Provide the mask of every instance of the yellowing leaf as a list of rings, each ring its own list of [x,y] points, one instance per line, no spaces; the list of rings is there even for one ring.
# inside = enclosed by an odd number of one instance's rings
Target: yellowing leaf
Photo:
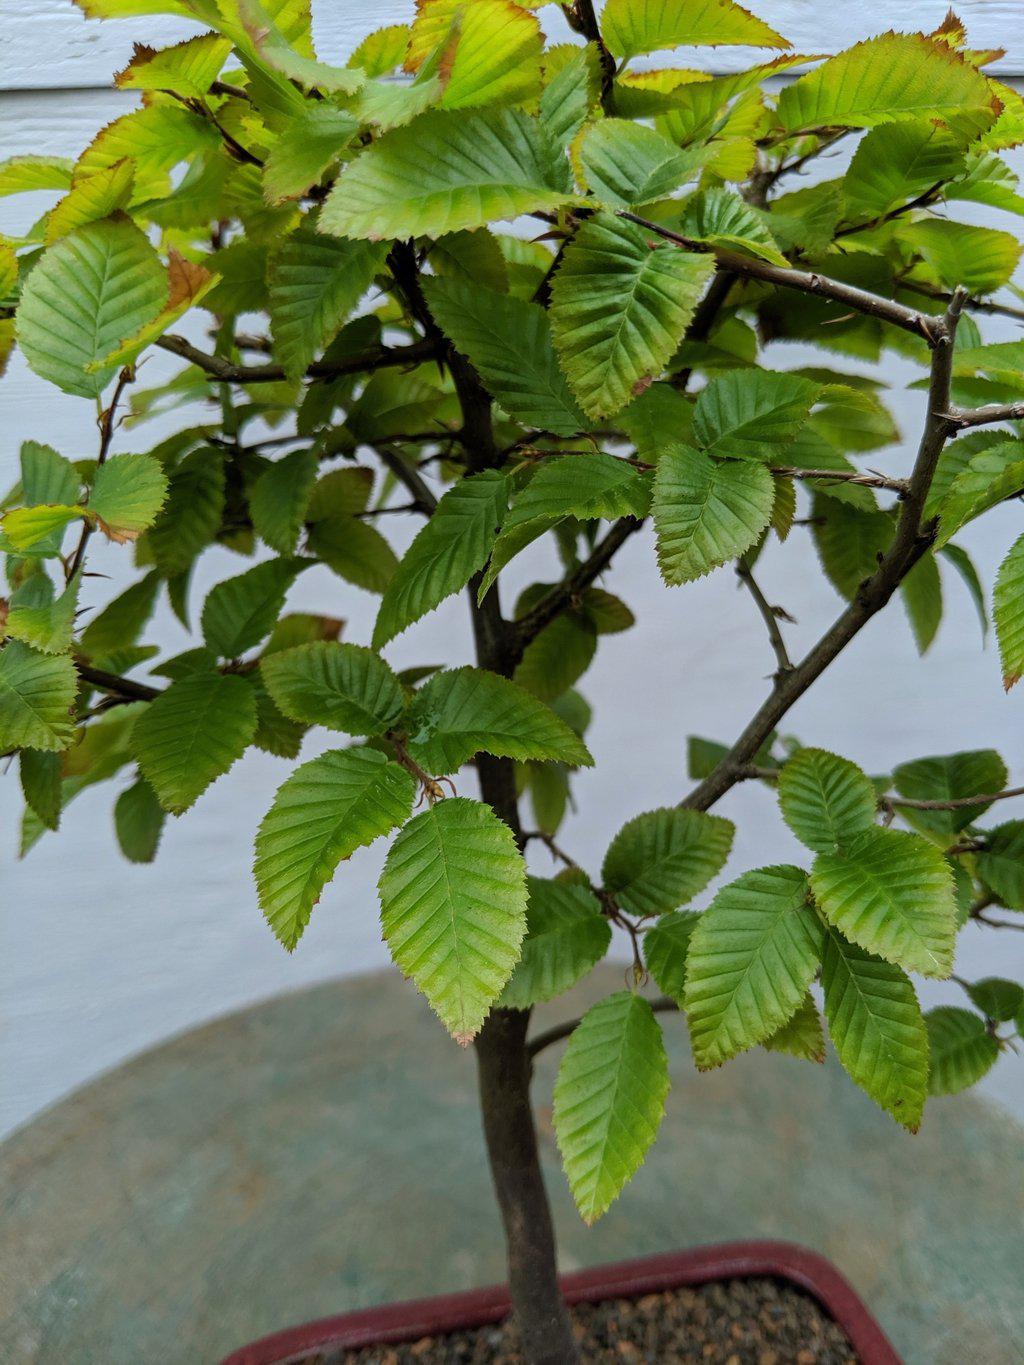
[[[77,228],[106,217],[129,204],[134,188],[134,164],[127,158],[76,182],[68,194],[51,210],[46,222],[45,242],[51,245]]]
[[[119,88],[149,91],[159,90],[169,92],[187,99],[203,99],[219,73],[231,49],[230,40],[209,32],[161,50],[156,50],[144,44],[134,43],[132,59],[126,67],[115,75],[115,83]]]
[[[764,22],[732,0],[607,0],[601,19],[602,36],[615,56],[627,57],[683,45],[746,45],[779,48],[789,48],[789,42]]]
[[[937,117],[968,134],[984,132],[999,112],[999,102],[985,77],[944,43],[932,41],[922,35],[889,32],[853,46],[788,86],[779,96],[778,111],[784,127],[791,131],[827,126],[871,127],[908,118]]]
[[[420,5],[412,30],[405,64],[407,71],[418,71],[437,45],[449,39],[441,59],[442,93],[438,104],[444,109],[520,102],[539,92],[542,37],[538,21],[518,5],[502,0],[428,0]]]

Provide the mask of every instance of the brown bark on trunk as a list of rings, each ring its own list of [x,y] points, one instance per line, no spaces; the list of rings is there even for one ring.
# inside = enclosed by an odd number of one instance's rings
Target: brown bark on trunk
[[[574,1365],[579,1360],[567,1310],[558,1284],[555,1240],[550,1208],[541,1170],[530,1091],[531,1062],[526,1043],[529,1011],[493,1010],[476,1040],[480,1099],[489,1163],[506,1236],[510,1292],[526,1358],[533,1365]],[[476,603],[477,580],[469,588],[478,664],[501,674],[511,673],[510,633],[500,611],[497,592],[493,589],[478,607]],[[522,841],[513,762],[480,754],[477,764],[482,797]]]

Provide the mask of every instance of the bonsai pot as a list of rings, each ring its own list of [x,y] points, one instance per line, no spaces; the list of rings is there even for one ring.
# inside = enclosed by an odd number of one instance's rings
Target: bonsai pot
[[[729,1243],[655,1255],[565,1274],[559,1278],[569,1305],[619,1299],[638,1299],[646,1295],[723,1281],[769,1277],[809,1293],[846,1334],[862,1365],[900,1365],[900,1357],[854,1289],[831,1263],[817,1253],[787,1243],[767,1240]],[[510,1300],[506,1286],[491,1287],[355,1311],[276,1332],[230,1354],[221,1365],[297,1365],[322,1353],[396,1344],[471,1330],[499,1322],[510,1314]]]

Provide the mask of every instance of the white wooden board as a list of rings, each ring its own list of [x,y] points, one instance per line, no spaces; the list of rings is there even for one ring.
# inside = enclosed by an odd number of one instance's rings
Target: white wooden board
[[[160,46],[198,31],[185,21],[162,17],[114,21],[88,21],[70,0],[0,0],[0,88],[21,89],[82,88],[109,84],[112,73],[128,61],[134,40]],[[904,0],[897,6],[889,0],[865,0],[855,5],[823,5],[820,0],[747,0],[747,5],[791,40],[796,50],[833,52],[861,39],[893,27],[908,31],[934,29],[942,20],[948,8],[947,0]],[[408,20],[414,10],[412,0],[378,0],[372,7],[349,0],[313,0],[315,32],[320,53],[326,60],[344,59],[369,29]],[[993,70],[1024,73],[1024,0],[956,0],[955,9],[968,24],[972,44],[981,48],[1004,47],[1008,56]],[[686,52],[686,64],[733,70],[757,58],[752,49],[705,49]],[[555,5],[541,10],[541,20],[552,35],[565,35],[564,20]]]

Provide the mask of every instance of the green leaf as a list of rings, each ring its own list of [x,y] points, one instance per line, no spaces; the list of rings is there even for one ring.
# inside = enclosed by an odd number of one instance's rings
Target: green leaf
[[[116,218],[90,224],[62,239],[44,253],[24,284],[17,319],[18,341],[27,361],[35,373],[69,393],[98,398],[116,373],[116,365],[90,373],[89,366],[102,360],[161,311],[168,298],[167,276],[159,257],[140,229],[126,219]]]
[[[857,947],[832,930],[826,934],[822,979],[829,1030],[841,1064],[858,1086],[911,1132],[918,1131],[928,1086],[929,1068],[928,1037],[913,985],[901,969]]]
[[[680,227],[681,234],[720,247],[739,250],[785,267],[790,263],[781,252],[764,214],[745,202],[739,195],[723,188],[710,188],[694,194],[687,200]]]
[[[31,553],[45,556],[59,553],[64,531],[70,523],[85,515],[81,506],[58,506],[40,505],[36,506],[16,508],[6,513],[0,521],[0,528],[7,542],[7,548],[22,554]]]
[[[835,851],[818,853],[810,877],[814,896],[825,917],[852,942],[896,964],[926,976],[947,977],[952,969],[956,928],[953,889],[948,865],[940,852],[918,836],[878,827],[860,833]]]
[[[290,377],[298,377],[335,337],[338,331],[369,288],[376,273],[382,268],[387,249],[382,245],[342,240],[303,226],[286,238],[270,262],[267,295],[275,354]]]
[[[147,537],[156,564],[168,577],[186,571],[200,551],[213,542],[220,527],[224,509],[226,477],[223,453],[212,447],[204,447],[191,452],[182,459],[170,478],[167,499]]]
[[[136,722],[131,737],[132,754],[165,810],[178,815],[188,809],[217,778],[227,771],[242,754],[256,731],[256,707],[251,686],[240,676],[201,672],[177,680],[149,705]]]
[[[1024,987],[1015,982],[1000,978],[988,977],[966,987],[969,998],[988,1019],[1003,1022],[1014,1019],[1024,1006]]]
[[[900,765],[893,770],[894,784],[899,795],[913,800],[949,801],[1002,791],[1007,781],[1007,768],[998,753],[990,749],[923,758]],[[949,845],[957,833],[980,818],[990,807],[990,801],[949,811],[923,810],[899,807],[899,816],[920,832]]]
[[[618,57],[628,57],[683,45],[745,45],[778,48],[789,48],[789,42],[761,20],[732,0],[608,0],[601,18],[602,35],[611,52]]]
[[[778,783],[778,795],[783,819],[797,837],[814,852],[829,852],[853,839],[861,832],[874,826],[876,811],[876,794],[872,780],[850,761],[817,748],[802,748],[783,766]]]
[[[574,766],[591,766],[593,761],[586,747],[569,726],[544,703],[513,682],[485,670],[467,667],[436,673],[416,694],[404,723],[409,735],[409,753],[430,774],[453,774],[479,751],[520,760],[554,760]]]
[[[778,113],[785,129],[792,131],[828,126],[869,127],[909,119],[938,118],[965,135],[977,134],[989,126],[998,112],[996,95],[984,75],[945,44],[931,41],[920,34],[888,33],[854,45],[783,89],[778,101]]]
[[[70,646],[77,608],[81,576],[77,574],[56,599],[51,581],[41,573],[31,576],[12,594],[5,627],[6,634],[49,654],[64,653]]]
[[[605,118],[586,129],[574,150],[585,184],[605,205],[631,207],[646,204],[669,195],[680,185],[695,176],[699,168],[699,158],[691,151],[683,151],[654,129],[625,119]]]
[[[442,497],[434,514],[416,536],[401,561],[383,597],[374,630],[373,647],[380,648],[455,592],[460,591],[486,562],[505,511],[507,496],[506,479],[496,471],[486,471],[460,480]]]
[[[684,1002],[688,1017],[695,1061],[701,1070],[719,1065],[740,1051],[768,1038],[793,1016],[818,968],[822,946],[822,927],[810,904],[807,876],[799,867],[777,866],[750,871],[720,891],[695,928],[689,947]]]
[[[540,119],[551,136],[560,144],[567,144],[573,138],[587,118],[592,107],[597,103],[600,83],[596,50],[589,44],[585,47],[573,48],[562,66],[546,85],[539,102]]]
[[[308,724],[316,724],[357,736],[381,735],[397,723],[405,704],[405,695],[396,676],[379,655],[364,647],[327,641],[316,641],[276,653],[262,660],[260,670],[271,697],[286,717]]]
[[[147,91],[166,91],[188,99],[204,99],[231,51],[231,41],[212,33],[206,33],[158,51],[146,46],[137,46],[132,61],[114,77],[117,88]]]
[[[737,461],[720,462],[686,445],[671,445],[664,450],[655,475],[653,513],[658,545],[658,561],[665,582],[673,586],[695,580],[751,548],[770,521],[774,499],[774,485],[770,472],[760,464]]]
[[[390,849],[379,884],[384,936],[396,965],[417,985],[456,1040],[465,1045],[475,1036],[515,968],[526,928],[527,896],[525,866],[510,829],[484,804],[465,798],[448,798],[419,814],[405,826]]]
[[[851,601],[862,582],[871,576],[877,568],[879,556],[885,552],[891,542],[895,528],[893,519],[888,512],[862,510],[822,495],[817,495],[814,500],[814,539],[827,577],[839,594]]]
[[[8,158],[0,163],[0,197],[5,197],[13,194],[43,190],[65,190],[70,188],[75,163],[71,159],[47,156],[25,155]]]
[[[978,1082],[991,1068],[999,1057],[1000,1048],[997,1039],[988,1032],[984,1020],[972,1012],[958,1007],[940,1006],[929,1011],[925,1018],[928,1036],[931,1064],[929,1079],[929,1093],[933,1095],[949,1095],[959,1093]]]
[[[923,655],[935,639],[942,617],[943,603],[941,579],[937,562],[934,553],[928,552],[918,560],[900,584],[900,591],[919,653]]]
[[[1018,264],[1022,249],[1021,243],[1010,233],[943,219],[927,219],[902,226],[901,237],[917,250],[939,278],[939,282],[951,289],[961,285],[974,294],[987,294],[1008,283]]]
[[[976,870],[983,883],[992,891],[1000,903],[1014,910],[1024,910],[1024,820],[1005,822],[986,833],[987,848],[976,855]]]
[[[155,859],[166,815],[152,788],[146,781],[140,779],[119,795],[114,808],[115,828],[119,845],[124,856],[133,863],[151,863]]]
[[[572,1034],[560,1065],[554,1091],[554,1120],[556,1136],[573,1197],[585,1222],[592,1225],[608,1208],[641,1165],[658,1132],[669,1087],[668,1061],[658,1023],[647,1001],[626,990],[608,997],[590,1008]]]
[[[50,751],[64,750],[72,741],[73,731],[70,712],[75,699],[78,680],[74,666],[68,657],[46,655],[15,639],[0,649],[0,752],[26,748]]]
[[[319,479],[310,498],[307,514],[310,521],[314,522],[333,516],[354,516],[366,510],[374,487],[374,475],[371,469],[361,466],[350,466],[330,471]]]
[[[311,104],[283,127],[273,142],[265,159],[262,178],[265,196],[269,204],[278,205],[288,200],[300,198],[311,186],[316,185],[327,170],[336,164],[359,130],[359,121],[350,113],[322,101]]]
[[[321,229],[345,237],[379,240],[392,237],[435,236],[543,210],[552,211],[574,200],[566,159],[543,126],[518,109],[479,111],[427,111],[407,126],[393,129],[361,153],[339,178],[320,215]]]
[[[65,505],[78,503],[81,484],[81,480],[73,465],[51,447],[27,439],[21,444],[20,454],[23,500],[27,506],[50,504]]]
[[[217,657],[235,659],[269,635],[280,614],[287,592],[295,578],[311,562],[293,558],[264,561],[241,574],[217,584],[206,597],[202,613],[202,627],[205,643]]]
[[[989,623],[984,588],[977,570],[971,557],[958,545],[947,543],[939,552],[953,567],[966,587],[978,615],[983,644],[987,641]]]
[[[410,815],[416,786],[408,773],[373,749],[332,750],[297,768],[279,790],[256,835],[255,875],[260,904],[275,936],[290,951],[295,947],[325,886],[342,860],[402,823]]]
[[[596,418],[613,414],[662,373],[686,330],[702,292],[715,269],[711,256],[689,253],[662,242],[652,244],[637,226],[601,212],[586,221],[566,249],[552,285],[550,313],[555,346],[567,376],[585,411]]]
[[[567,611],[558,616],[535,637],[527,647],[514,675],[514,681],[544,701],[554,702],[576,683],[592,662],[597,646],[597,633],[594,623],[582,613]]]
[[[936,185],[961,173],[964,166],[964,144],[946,128],[927,118],[899,123],[886,123],[870,131],[860,142],[843,179],[848,218],[857,221],[879,217],[895,206],[902,205]]]
[[[821,391],[820,386],[798,376],[763,370],[735,370],[713,378],[699,395],[694,411],[693,435],[707,453],[714,456],[786,462],[783,451],[803,427]]]
[[[384,593],[391,583],[399,563],[389,543],[372,525],[355,517],[338,515],[318,520],[310,529],[307,540],[307,549],[343,579],[367,591],[378,594]]]
[[[611,941],[611,929],[595,896],[584,886],[528,877],[527,931],[520,959],[498,1002],[501,1008],[527,1009],[537,1003],[553,999],[576,984],[605,956]]]
[[[625,824],[610,844],[603,863],[602,876],[606,888],[624,909],[642,917],[657,916],[680,906],[698,894],[724,866],[732,846],[734,825],[721,817],[677,807],[668,807],[641,814]]]
[[[61,759],[57,752],[25,749],[19,753],[19,770],[21,787],[27,806],[47,829],[56,830],[59,826],[62,802],[62,782]]]
[[[294,553],[316,477],[318,462],[314,450],[297,450],[271,465],[257,479],[250,494],[249,505],[254,528],[267,545],[283,556]]]
[[[993,593],[993,615],[999,646],[1004,688],[1008,691],[1024,674],[1024,534],[1014,544],[1000,566]]]
[[[430,248],[430,261],[437,276],[451,277],[489,288],[502,295],[508,291],[508,270],[506,261],[496,236],[486,228],[473,231],[466,230],[440,237]]]
[[[689,945],[700,916],[696,911],[673,911],[660,917],[656,923],[644,936],[644,959],[652,977],[662,992],[683,1008]]]
[[[121,454],[113,457],[97,469],[88,500],[88,511],[97,518],[102,530],[112,541],[133,540],[153,523],[167,496],[168,480],[158,460],[146,454]]]
[[[581,520],[630,516],[641,519],[646,515],[650,501],[649,483],[642,473],[629,463],[599,451],[587,454],[560,456],[544,461],[522,491],[515,498],[503,526],[503,533],[538,518],[555,520],[569,515]]]
[[[812,996],[809,991],[789,1021],[764,1041],[762,1045],[767,1051],[783,1053],[818,1063],[824,1063],[826,1054],[823,1026]]]
[[[552,342],[548,317],[543,308],[525,299],[499,293],[462,279],[450,277],[424,280],[424,292],[435,320],[461,353],[471,361],[490,393],[517,422],[559,435],[571,435],[588,425],[559,367]]]
[[[152,614],[162,580],[159,573],[153,570],[136,581],[92,618],[79,638],[79,647],[90,658],[102,657],[122,648],[136,644],[141,633]]]
[[[1024,489],[1024,441],[1008,440],[982,450],[971,458],[966,467],[953,478],[948,491],[939,504],[940,524],[936,544],[940,548],[966,524],[992,507]]]

